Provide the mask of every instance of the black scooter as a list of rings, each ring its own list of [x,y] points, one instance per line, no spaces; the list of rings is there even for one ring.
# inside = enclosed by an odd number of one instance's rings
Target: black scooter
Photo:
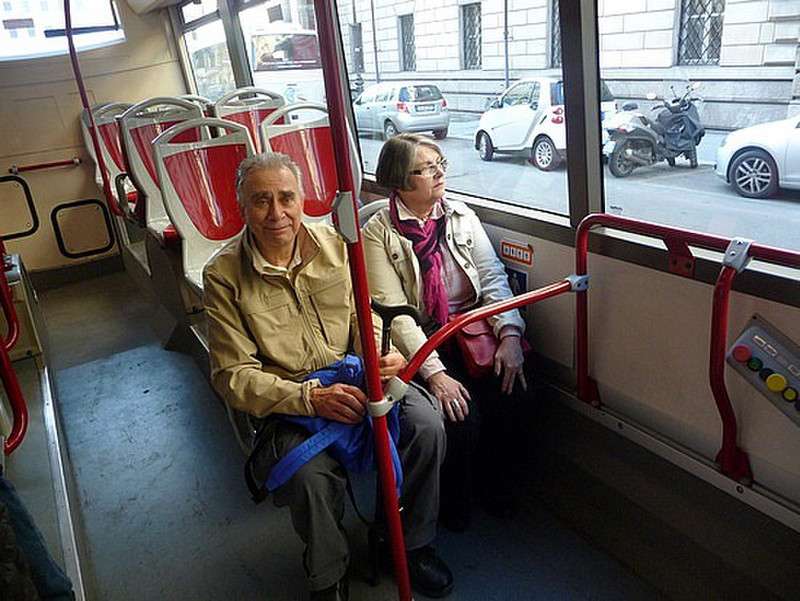
[[[604,148],[604,153],[609,157],[608,162],[611,173],[617,177],[625,177],[631,174],[637,167],[650,165],[665,160],[671,166],[675,166],[675,158],[682,155],[689,161],[691,168],[696,168],[698,164],[696,148],[704,134],[704,128],[700,121],[696,103],[699,99],[690,95],[701,85],[697,83],[687,86],[685,93],[679,97],[672,86],[670,86],[674,97],[671,101],[664,101],[653,108],[649,117],[643,114],[632,112],[639,107],[634,103],[626,103],[622,111],[607,127],[609,139]],[[653,95],[648,95],[649,99],[655,99]]]

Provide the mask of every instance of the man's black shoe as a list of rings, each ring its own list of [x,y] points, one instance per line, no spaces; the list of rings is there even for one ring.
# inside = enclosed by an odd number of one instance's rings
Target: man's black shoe
[[[348,601],[349,591],[348,579],[346,575],[340,581],[333,585],[324,589],[317,591],[312,591],[310,595],[310,601]]]
[[[425,596],[435,598],[446,597],[453,589],[453,575],[442,559],[438,557],[432,547],[428,546],[407,553],[407,561],[411,586],[416,591]]]

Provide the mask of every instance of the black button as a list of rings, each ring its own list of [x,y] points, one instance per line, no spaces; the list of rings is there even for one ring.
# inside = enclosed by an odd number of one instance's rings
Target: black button
[[[773,370],[769,368],[764,368],[760,370],[758,374],[760,379],[766,381],[767,378],[774,373],[774,370]]]
[[[397,260],[398,258],[398,254],[393,252],[392,257],[393,260]]]

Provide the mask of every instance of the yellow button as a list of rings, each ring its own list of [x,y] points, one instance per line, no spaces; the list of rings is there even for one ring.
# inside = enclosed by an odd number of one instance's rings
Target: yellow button
[[[793,402],[797,400],[798,396],[798,391],[790,386],[783,391],[782,395],[785,400],[789,402]]]
[[[786,377],[781,374],[773,373],[767,377],[766,382],[767,387],[770,391],[778,393],[782,392],[786,388],[788,384]]]

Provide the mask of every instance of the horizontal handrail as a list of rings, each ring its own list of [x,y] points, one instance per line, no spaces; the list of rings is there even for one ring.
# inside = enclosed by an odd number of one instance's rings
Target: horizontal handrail
[[[438,330],[419,348],[410,361],[398,375],[398,378],[407,383],[411,380],[431,352],[464,327],[479,320],[546,299],[572,290],[572,283],[566,279],[511,298],[489,304],[469,311],[444,325]]]
[[[76,166],[80,165],[82,161],[79,157],[72,157],[71,159],[51,162],[40,163],[22,166],[12,165],[8,170],[9,173],[16,175],[23,172],[27,172],[47,169],[59,167]]]

